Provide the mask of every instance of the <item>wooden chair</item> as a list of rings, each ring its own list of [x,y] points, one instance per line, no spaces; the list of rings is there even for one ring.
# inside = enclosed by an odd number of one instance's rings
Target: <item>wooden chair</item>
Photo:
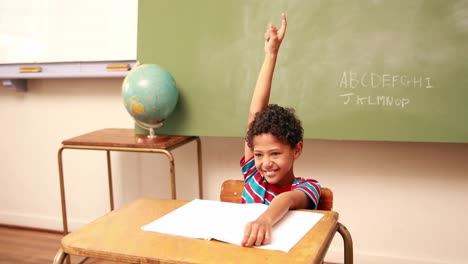
[[[225,180],[222,184],[220,194],[220,201],[227,202],[240,203],[242,195],[244,184],[243,180]],[[339,232],[343,239],[344,243],[344,264],[353,264],[353,253],[352,240],[351,236],[349,232],[344,225],[338,222],[337,225],[337,232]],[[318,210],[332,211],[333,207],[333,193],[330,188],[322,187],[321,194],[318,206]]]

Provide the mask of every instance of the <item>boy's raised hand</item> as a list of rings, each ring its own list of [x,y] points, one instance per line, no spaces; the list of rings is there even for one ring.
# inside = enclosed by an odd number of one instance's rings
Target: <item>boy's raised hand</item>
[[[272,54],[276,55],[277,54],[282,41],[286,33],[287,21],[285,14],[283,12],[282,17],[282,21],[281,26],[279,29],[274,25],[271,22],[268,26],[267,31],[265,34],[265,53],[268,54]]]

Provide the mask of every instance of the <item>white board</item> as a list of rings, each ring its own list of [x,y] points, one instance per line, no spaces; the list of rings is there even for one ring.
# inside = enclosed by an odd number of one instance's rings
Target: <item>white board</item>
[[[39,1],[33,0],[0,0],[0,64],[67,62],[136,60],[138,0],[82,0],[78,1],[66,0],[43,0]]]

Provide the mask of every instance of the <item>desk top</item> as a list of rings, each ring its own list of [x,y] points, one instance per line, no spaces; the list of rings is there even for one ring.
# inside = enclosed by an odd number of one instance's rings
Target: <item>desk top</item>
[[[186,201],[173,200],[139,199],[119,209],[113,211],[76,231],[69,234],[62,239],[62,248],[67,254],[99,258],[121,262],[136,263],[156,263],[160,261],[172,263],[296,263],[317,263],[322,260],[335,233],[338,217],[338,213],[331,211],[319,211],[325,215],[321,219],[288,253],[255,248],[248,248],[222,242],[188,238],[144,231],[140,230],[142,226],[166,214],[187,203]]]
[[[197,138],[196,136],[179,136],[159,135],[155,138],[151,139],[144,135],[136,135],[134,129],[128,128],[109,128],[105,129],[99,130],[68,139],[63,141],[61,144],[71,146],[82,146],[105,147],[143,148],[162,149],[169,150],[193,140]]]

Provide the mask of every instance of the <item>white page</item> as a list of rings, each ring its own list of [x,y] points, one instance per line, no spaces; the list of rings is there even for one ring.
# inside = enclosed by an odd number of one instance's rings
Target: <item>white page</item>
[[[196,199],[142,227],[143,230],[200,239],[215,239],[234,244],[241,245],[245,225],[249,222],[254,220],[268,208],[263,204],[240,204]],[[272,241],[270,244],[261,246],[259,248],[274,250],[278,250],[288,252],[321,218],[323,214],[305,211],[289,211],[282,220],[275,225],[272,231]]]
[[[175,235],[194,238],[211,239],[213,238],[235,244],[241,244],[244,228],[247,223],[256,219],[267,207],[262,204],[254,204],[244,205],[240,204],[205,200],[196,199],[142,227],[143,230]],[[222,236],[217,235],[222,233]]]
[[[323,214],[315,212],[309,211],[290,211],[273,227],[272,234],[272,240],[270,244],[266,245],[259,246],[259,248],[267,249],[276,250],[287,252],[310,230],[323,216]]]

